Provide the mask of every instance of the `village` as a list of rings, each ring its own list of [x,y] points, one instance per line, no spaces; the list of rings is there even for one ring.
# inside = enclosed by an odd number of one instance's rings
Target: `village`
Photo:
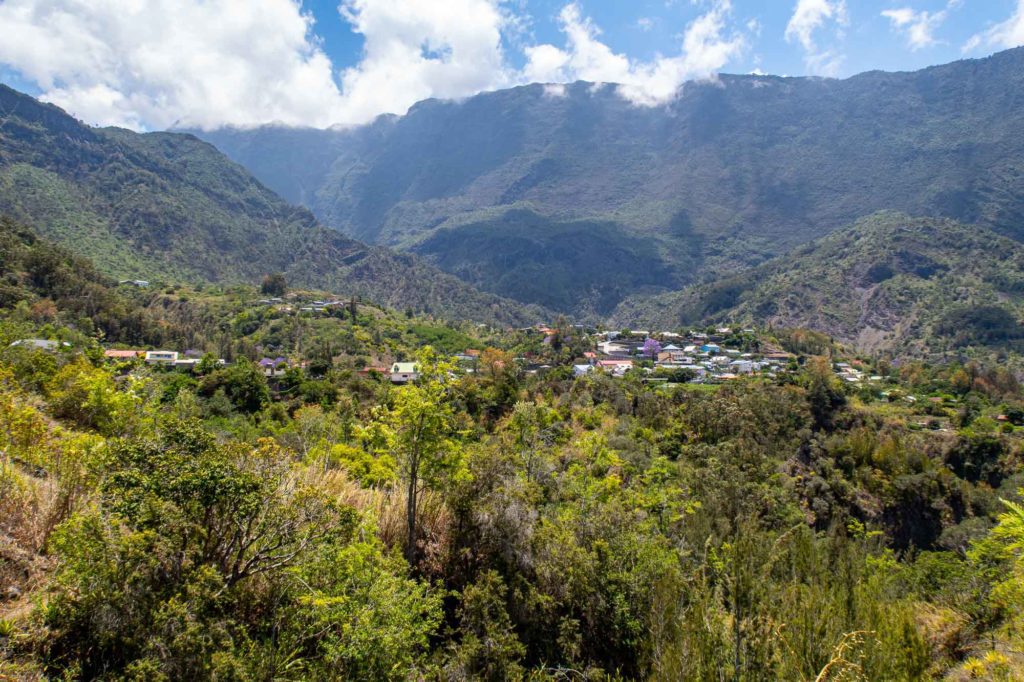
[[[753,375],[774,376],[798,369],[796,356],[763,339],[763,335],[752,327],[722,326],[677,331],[607,330],[563,323],[559,326],[540,324],[515,330],[521,337],[531,339],[538,350],[519,353],[514,358],[525,374],[543,374],[559,367],[570,368],[576,378],[599,372],[614,377],[637,376],[646,383],[678,384],[682,383],[713,384],[726,382]],[[188,372],[228,365],[227,361],[196,349],[181,350],[109,347],[103,353],[108,362],[138,362],[157,367]],[[313,317],[349,315],[356,305],[355,300],[304,298],[291,294],[286,297],[261,298],[250,303],[283,316]],[[359,368],[359,374],[377,376],[398,385],[417,381],[419,377],[417,364],[399,356],[389,363],[384,357]],[[305,370],[309,364],[305,358],[270,352],[266,357],[251,358],[269,380],[283,377],[291,369]],[[856,384],[881,381],[883,377],[867,374],[850,363],[836,360],[832,365],[836,376],[845,383]],[[481,353],[480,349],[469,348],[451,355],[452,362],[464,373],[475,373]],[[12,343],[53,352],[69,350],[66,343],[48,339],[23,339]],[[563,352],[555,362],[550,350],[569,339],[576,355],[567,361]]]

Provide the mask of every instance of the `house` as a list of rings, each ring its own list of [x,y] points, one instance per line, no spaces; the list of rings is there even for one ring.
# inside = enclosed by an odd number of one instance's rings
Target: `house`
[[[717,344],[712,343],[706,344],[701,346],[700,351],[707,353],[716,353],[720,352],[721,348]]]
[[[145,362],[148,364],[155,364],[172,365],[178,361],[178,354],[176,351],[156,350],[154,351],[147,351],[145,355]]]
[[[145,350],[136,350],[108,349],[104,351],[104,357],[111,360],[132,360],[145,355]]]
[[[149,282],[145,280],[122,280],[118,282],[121,285],[130,285],[135,286],[141,288],[146,288],[149,286]]]
[[[391,368],[391,379],[392,383],[403,384],[414,382],[419,378],[418,365],[412,362],[395,362]]]
[[[735,360],[728,364],[735,374],[751,374],[754,370],[754,363],[749,360]]]
[[[601,354],[612,356],[625,356],[630,354],[630,347],[624,343],[618,342],[606,341],[598,344],[598,349]]]
[[[264,357],[257,364],[263,372],[266,377],[279,377],[284,375],[289,367],[287,359],[282,357],[270,358]]]
[[[577,364],[573,366],[574,376],[578,378],[583,376],[589,373],[593,370],[593,366],[589,364]]]
[[[784,363],[795,357],[793,354],[782,351],[773,351],[764,353],[764,359]]]
[[[10,344],[11,347],[24,347],[53,352],[57,350],[61,344],[57,341],[44,339],[22,339],[17,340]],[[70,346],[66,341],[63,346]]]
[[[604,360],[599,360],[597,366],[619,377],[629,370],[633,368],[633,361],[624,359],[606,359]]]
[[[201,359],[195,358],[190,358],[180,357],[174,361],[173,366],[175,369],[191,371],[201,362]]]

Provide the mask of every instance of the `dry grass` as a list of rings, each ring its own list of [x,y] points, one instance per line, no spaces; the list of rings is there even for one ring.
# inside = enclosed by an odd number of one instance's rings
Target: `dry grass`
[[[339,502],[351,506],[374,519],[379,537],[383,543],[389,547],[403,549],[406,541],[406,489],[401,485],[390,488],[363,488],[342,470],[334,470],[324,473],[309,474],[315,477],[311,482],[327,492]],[[441,495],[433,491],[425,490],[419,494],[419,523],[420,529],[417,542],[422,559],[420,569],[426,574],[431,574],[438,568],[448,547],[451,532],[452,516]]]

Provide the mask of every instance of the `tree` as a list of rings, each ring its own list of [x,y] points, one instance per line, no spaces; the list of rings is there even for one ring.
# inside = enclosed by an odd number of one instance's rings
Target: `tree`
[[[644,343],[642,350],[643,355],[652,359],[652,360],[656,359],[661,350],[661,344],[656,340],[652,338],[647,338]]]
[[[336,503],[308,477],[294,471],[285,452],[267,439],[252,448],[239,444],[223,446],[195,423],[173,422],[155,439],[131,439],[112,442],[100,491],[99,504],[73,517],[57,531],[52,545],[60,560],[52,599],[43,612],[50,634],[45,655],[53,672],[72,672],[85,679],[125,676],[149,679],[239,679],[217,669],[244,667],[249,641],[246,624],[268,616],[262,595],[279,593],[287,587],[292,569],[322,547],[347,543],[353,536],[357,518],[356,510]]]
[[[416,545],[420,493],[427,487],[435,485],[458,470],[461,464],[461,452],[456,439],[456,426],[451,389],[453,365],[440,357],[429,345],[420,352],[418,359],[420,377],[416,383],[406,385],[397,390],[393,407],[378,412],[375,424],[371,426],[372,438],[378,450],[392,453],[398,461],[400,472],[406,491],[406,557],[411,565],[415,565],[418,558]]]
[[[83,359],[79,358],[60,369],[47,384],[47,391],[54,416],[72,420],[82,427],[94,429],[105,435],[119,434],[128,429],[137,415],[141,402],[135,394],[129,391],[119,391],[109,373],[100,368],[94,367]]]
[[[200,387],[201,394],[208,397],[213,395],[222,388],[225,394],[237,410],[251,414],[259,411],[270,402],[270,394],[266,379],[259,367],[245,358],[240,358],[237,362],[206,377]]]
[[[819,430],[828,430],[832,428],[834,416],[845,405],[846,401],[837,380],[832,371],[829,361],[824,357],[815,357],[808,360],[805,380],[807,389],[807,397],[813,418],[815,428]]]
[[[526,653],[525,648],[515,634],[506,606],[508,591],[501,577],[495,571],[487,571],[482,574],[475,583],[467,586],[462,595],[460,607],[458,611],[462,639],[453,656],[457,672],[456,679],[492,680],[496,682],[523,678],[523,671],[519,663]]]
[[[309,651],[307,667],[300,678],[320,680],[360,680],[423,679],[414,673],[421,653],[425,652],[442,619],[442,599],[445,593],[406,576],[407,569],[399,556],[386,553],[380,542],[371,535],[369,540],[341,546],[327,546],[300,571],[299,578],[305,588],[293,610],[294,623],[287,629],[298,635],[295,645]]]
[[[286,293],[287,287],[286,277],[283,273],[277,272],[266,275],[262,281],[261,286],[261,293],[269,296],[280,297]]]

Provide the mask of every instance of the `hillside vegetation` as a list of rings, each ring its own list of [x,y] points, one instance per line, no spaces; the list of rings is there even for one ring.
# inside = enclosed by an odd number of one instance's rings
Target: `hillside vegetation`
[[[671,291],[755,264],[880,209],[944,217],[979,225],[1016,238],[1024,237],[1024,165],[1024,47],[979,60],[967,60],[910,73],[869,72],[843,80],[762,76],[722,76],[717,82],[687,84],[671,105],[651,108],[632,106],[609,87],[577,82],[557,96],[540,84],[483,94],[461,101],[424,101],[402,117],[385,117],[361,128],[322,130],[267,128],[199,133],[288,199],[308,206],[324,223],[358,239],[419,252],[467,280],[518,300],[558,305],[561,311],[606,313],[631,291]],[[537,273],[555,271],[574,296],[555,296],[536,284]],[[605,273],[600,294],[593,294],[595,273]],[[590,243],[580,236],[591,228],[596,233]]]
[[[891,352],[899,355],[956,356],[971,352],[998,353],[1024,350],[1024,245],[989,230],[942,219],[915,218],[892,212],[876,214],[752,270],[677,293],[654,297],[633,297],[621,305],[613,320],[619,325],[682,325],[706,321],[766,322],[781,327],[805,327],[821,331],[865,350]]]
[[[211,146],[189,135],[166,133],[139,134],[119,129],[94,129],[81,124],[58,109],[0,85],[0,212],[31,226],[49,238],[93,259],[98,269],[113,276],[177,282],[257,282],[268,272],[284,272],[292,283],[363,297],[390,306],[456,318],[518,323],[536,321],[538,312],[480,292],[414,257],[367,246],[319,225],[309,211],[287,204]]]
[[[459,329],[360,304],[316,319],[258,302],[251,290],[138,292],[150,313],[176,326],[201,351],[231,350],[224,366],[209,357],[188,370],[150,365],[138,359],[102,359],[99,331],[68,325],[79,303],[60,286],[37,282],[36,254],[51,249],[18,236],[19,265],[4,272],[57,310],[44,318],[38,306],[0,306],[0,677],[16,679],[205,680],[566,680],[827,680],[1018,679],[1021,673],[1024,517],[1020,505],[1024,396],[1013,374],[1000,367],[852,362],[880,379],[858,386],[838,382],[828,355],[838,352],[828,341],[797,332],[749,341],[784,345],[795,353],[789,368],[713,385],[648,384],[642,371],[574,377],[571,365],[592,341],[571,326],[557,330],[558,344],[541,342],[544,335]],[[359,365],[388,358],[415,358],[421,377],[401,387]],[[82,262],[59,254],[61,280],[104,287]],[[287,357],[288,370],[269,378],[253,361],[267,351]],[[67,339],[53,352],[6,344],[25,336]],[[471,366],[455,364],[450,354],[468,347],[481,351]],[[519,355],[525,347],[547,371],[529,374]]]

